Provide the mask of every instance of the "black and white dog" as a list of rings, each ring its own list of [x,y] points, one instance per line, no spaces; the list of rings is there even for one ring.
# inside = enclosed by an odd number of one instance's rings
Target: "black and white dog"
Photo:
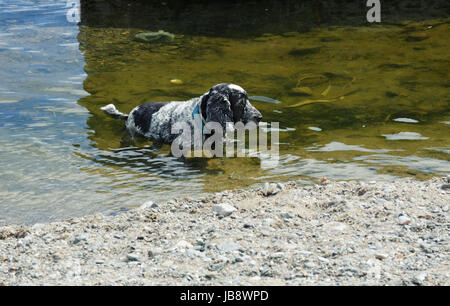
[[[156,142],[171,143],[179,134],[171,134],[172,126],[178,122],[185,122],[193,128],[195,124],[203,130],[205,124],[209,122],[216,122],[220,124],[225,132],[227,122],[237,123],[238,122],[245,124],[253,122],[257,125],[262,118],[261,113],[249,103],[247,92],[238,85],[222,83],[214,86],[206,93],[199,97],[194,98],[187,101],[177,102],[156,102],[143,104],[136,107],[127,115],[118,111],[114,105],[110,104],[101,108],[106,113],[114,117],[126,120],[126,126],[132,135],[139,134]]]

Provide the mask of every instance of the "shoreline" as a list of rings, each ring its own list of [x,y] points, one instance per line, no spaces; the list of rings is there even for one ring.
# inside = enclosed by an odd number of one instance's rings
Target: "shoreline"
[[[392,182],[335,182],[327,181],[314,185],[299,185],[295,182],[266,184],[252,189],[220,192],[197,199],[176,199],[163,204],[148,202],[140,207],[114,216],[107,216],[100,214],[29,226],[10,225],[0,227],[0,285],[450,285],[449,237],[450,176],[425,181],[403,180]]]

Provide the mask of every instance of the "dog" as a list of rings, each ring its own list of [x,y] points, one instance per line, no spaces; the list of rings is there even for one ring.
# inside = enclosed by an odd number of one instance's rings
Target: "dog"
[[[237,123],[238,122],[245,124],[253,121],[257,126],[262,118],[261,114],[249,101],[247,92],[239,86],[234,84],[223,83],[214,86],[207,92],[200,97],[196,97],[186,101],[158,102],[146,103],[136,107],[127,115],[121,112],[112,104],[100,108],[107,114],[115,118],[126,120],[126,127],[133,137],[136,134],[141,135],[155,142],[171,144],[179,134],[172,132],[172,126],[178,122],[185,122],[193,129],[195,124],[200,128],[204,134],[204,126],[209,122],[216,122],[220,124],[225,132],[227,122]]]

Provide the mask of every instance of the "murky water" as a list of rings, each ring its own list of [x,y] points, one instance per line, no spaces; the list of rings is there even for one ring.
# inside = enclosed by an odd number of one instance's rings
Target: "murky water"
[[[161,201],[177,196],[198,196],[204,193],[247,186],[263,181],[297,179],[309,182],[324,176],[333,179],[390,180],[401,177],[427,178],[450,173],[450,116],[449,79],[450,61],[449,19],[430,20],[399,25],[375,25],[364,27],[328,27],[301,33],[267,34],[244,38],[232,38],[177,35],[172,43],[150,44],[134,41],[134,36],[142,30],[134,28],[93,28],[67,23],[65,1],[0,1],[0,223],[32,223],[83,215],[95,212],[114,213],[139,205],[148,200]],[[187,99],[205,93],[213,84],[231,82],[241,85],[254,99],[251,103],[260,110],[267,122],[280,121],[280,162],[277,168],[263,169],[258,158],[225,158],[180,160],[169,156],[170,146],[158,147],[143,139],[132,142],[125,134],[123,121],[108,118],[98,108],[113,102],[125,113],[143,102]],[[183,84],[172,84],[170,79],[181,79]]]

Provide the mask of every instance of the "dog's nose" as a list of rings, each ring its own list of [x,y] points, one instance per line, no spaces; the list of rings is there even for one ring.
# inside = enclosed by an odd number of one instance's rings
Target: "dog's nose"
[[[258,123],[261,121],[262,117],[261,112],[260,114],[259,112],[254,115],[254,120]]]

